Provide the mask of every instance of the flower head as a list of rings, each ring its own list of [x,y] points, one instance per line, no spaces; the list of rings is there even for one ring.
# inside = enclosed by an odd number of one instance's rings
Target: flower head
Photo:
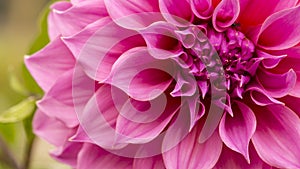
[[[46,94],[38,103],[38,107],[33,124],[35,133],[57,147],[51,156],[78,169],[97,168],[169,168],[189,169],[208,168],[263,168],[267,167],[290,168],[300,168],[300,110],[297,106],[300,102],[299,80],[300,40],[300,7],[295,0],[289,1],[203,0],[71,0],[71,2],[60,1],[53,4],[48,19],[49,36],[51,40],[48,45],[25,60],[27,67]]]

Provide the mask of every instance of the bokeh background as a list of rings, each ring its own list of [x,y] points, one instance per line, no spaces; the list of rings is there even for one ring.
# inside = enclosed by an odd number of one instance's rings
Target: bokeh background
[[[48,2],[50,0],[0,0],[0,113],[22,100],[25,97],[14,91],[10,86],[9,82],[12,75],[21,76],[21,68],[24,56],[37,35],[39,30],[38,21],[41,12]],[[3,138],[8,145],[7,146],[17,158],[17,161],[21,161],[24,155],[25,137],[24,129],[21,124],[17,123],[18,124],[0,124],[0,137]],[[49,156],[48,151],[52,149],[51,145],[48,144],[42,140],[37,139],[32,150],[33,155],[29,169],[68,169],[70,168],[55,161]],[[0,158],[0,169],[7,169],[1,161]],[[0,149],[0,156],[3,155],[3,150]]]

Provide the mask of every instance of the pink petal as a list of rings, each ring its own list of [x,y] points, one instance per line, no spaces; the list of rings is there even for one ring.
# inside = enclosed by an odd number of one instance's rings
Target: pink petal
[[[271,106],[261,107],[255,109],[257,121],[257,126],[255,134],[253,136],[252,141],[256,150],[257,150],[259,156],[267,163],[273,166],[280,168],[300,168],[300,141],[300,120],[298,116],[292,111],[288,108],[284,106],[280,105],[269,105]]]
[[[107,23],[112,22],[110,18],[109,17],[105,17],[103,18],[98,20],[90,24],[83,29],[81,31],[74,35],[69,37],[62,37],[63,42],[66,44],[75,57],[75,58],[79,58],[79,55],[82,49],[89,38],[99,29],[107,24]]]
[[[71,137],[70,138],[69,140],[73,142],[78,142],[89,143],[93,143],[93,142],[89,137],[81,126],[79,126],[76,132],[76,134]]]
[[[125,28],[132,29],[140,29],[146,27],[152,23],[162,20],[162,16],[159,12],[158,1],[156,0],[146,0],[142,1],[126,0],[104,0],[105,4],[110,16],[114,21],[116,23],[121,26]]]
[[[61,76],[59,78],[49,91],[46,93],[42,100],[41,100],[37,103],[40,110],[44,112],[49,117],[58,119],[66,125],[71,128],[77,126],[79,123],[77,119],[77,116],[74,109],[73,99],[72,92],[72,86],[73,70],[69,70],[71,71],[67,72]]]
[[[50,153],[53,158],[62,163],[67,164],[73,167],[74,168],[76,168],[77,164],[78,153],[79,153],[82,148],[82,144],[80,143],[78,143],[66,142],[64,145],[58,148]]]
[[[216,132],[204,143],[200,144],[198,141],[199,135],[203,122],[197,125],[179,144],[167,152],[163,153],[163,158],[167,169],[180,169],[197,168],[201,169],[212,168],[216,163],[221,153],[222,147],[222,142],[217,132]]]
[[[211,17],[213,13],[213,7],[212,0],[189,0],[190,4],[191,4],[191,8],[193,12],[198,18],[203,19],[207,19]]]
[[[250,163],[246,161],[244,157],[240,154],[235,152],[228,148],[224,146],[220,157],[219,160],[213,169],[272,169],[274,168],[270,166],[263,162],[257,154],[252,144],[251,143],[249,149],[250,159]]]
[[[120,27],[114,23],[111,22],[98,29],[86,42],[80,53],[79,57],[77,58],[78,62],[82,68],[89,77],[98,81],[103,82],[107,78],[111,71],[112,66],[121,55],[128,50],[134,47],[141,46],[145,46],[145,43],[141,36],[136,32],[125,29]]]
[[[162,14],[165,19],[170,23],[174,24],[178,26],[185,26],[190,24],[190,22],[192,22],[194,18],[194,16],[189,3],[187,0],[159,0],[159,7]]]
[[[274,71],[279,72],[285,72],[292,68],[296,73],[297,75],[297,81],[295,87],[288,93],[291,95],[296,97],[300,97],[300,57],[299,59],[300,51],[300,47],[298,46],[285,50],[279,51],[276,52],[277,55],[282,55],[286,54],[288,56],[284,58],[274,70]]]
[[[279,65],[280,61],[287,56],[286,54],[280,55],[274,55],[264,52],[260,50],[257,50],[256,52],[258,56],[258,57],[263,59],[262,62],[263,67],[267,69],[272,69]]]
[[[150,104],[151,104],[149,109],[145,111],[141,111],[137,110],[137,105],[133,106],[127,105],[132,103],[125,104],[120,111],[121,115],[118,116],[116,130],[118,134],[117,142],[124,143],[145,143],[150,141],[157,137],[166,127],[170,122],[173,117],[180,107],[180,98],[174,98],[170,96],[164,96],[164,94],[152,101],[151,99]],[[136,104],[144,104],[141,102],[136,102]]]
[[[77,168],[82,169],[101,169],[99,168],[108,169],[132,169],[132,163],[133,163],[132,159],[119,156],[110,153],[95,145],[86,143],[78,155],[78,164]]]
[[[87,136],[91,140],[96,144],[102,147],[108,149],[121,148],[125,145],[116,145],[115,139],[116,131],[115,133],[116,121],[119,114],[118,108],[123,105],[128,98],[128,96],[118,89],[109,85],[102,85],[93,96],[86,105],[83,111],[77,113],[82,128]],[[82,138],[86,140],[86,137]]]
[[[157,97],[165,91],[173,80],[172,75],[174,70],[174,66],[170,60],[166,60],[162,61],[154,58],[150,55],[145,47],[137,47],[139,48],[134,48],[124,53],[115,63],[112,68],[111,74],[110,74],[108,79],[104,82],[115,86],[119,88],[128,94],[132,98],[137,100],[144,101],[151,100]]]
[[[135,158],[134,161],[133,165],[133,169],[142,169],[140,168],[145,169],[165,169],[165,167],[162,156],[160,155],[157,156],[145,158]]]
[[[297,0],[284,1],[280,0],[263,0],[265,1],[257,0],[240,0],[241,8],[240,16],[239,17],[239,21],[243,30],[247,30],[250,26],[251,27],[262,24],[266,19],[268,17],[274,13],[275,13],[284,9],[287,9],[292,7],[296,5]],[[258,12],[250,12],[252,11],[260,11]]]
[[[108,16],[104,5],[103,0],[92,0],[90,1],[84,1],[73,5],[68,2],[60,2],[54,3],[51,7],[51,11],[49,15],[48,22],[48,27],[50,39],[52,40],[61,35],[64,36],[69,36],[74,34],[80,31],[89,24],[103,17]]]
[[[281,11],[272,15],[264,22],[260,31],[259,34],[257,42],[261,48],[268,50],[281,50],[289,48],[294,46],[300,42],[300,32],[299,34],[300,26],[300,18],[294,16],[299,16],[300,14],[300,6]]]
[[[175,33],[175,31],[179,29],[175,27],[175,26],[166,22],[157,22],[144,29],[140,31],[141,34],[145,40],[150,54],[155,58],[160,59],[165,59],[178,56],[182,53],[182,46],[178,39],[178,37]]]
[[[263,106],[274,104],[280,104],[284,105],[284,103],[280,102],[281,101],[275,99],[271,96],[268,94],[258,86],[249,86],[246,91],[250,91],[250,96],[252,100],[256,105]]]
[[[287,72],[283,74],[274,74],[262,69],[257,70],[257,74],[256,78],[259,83],[264,91],[271,96],[276,98],[285,96],[286,95],[293,89],[296,83],[297,74],[291,69]]]
[[[69,136],[71,136],[74,131],[74,130],[66,127],[63,123],[58,120],[54,118],[49,117],[39,110],[37,110],[34,117],[33,122],[33,129],[35,134],[44,139],[50,143],[56,146],[62,146],[67,140]]]
[[[48,91],[59,77],[58,75],[64,74],[66,72],[72,69],[74,69],[73,68],[75,64],[75,60],[73,56],[69,50],[63,43],[60,38],[58,38],[53,41],[49,43],[46,47],[31,56],[25,58],[25,63],[32,76],[33,76],[39,85],[44,91]]]
[[[224,31],[226,28],[231,26],[236,20],[239,14],[240,10],[239,0],[224,0],[219,3],[215,10],[214,10],[212,23],[213,23],[215,29],[219,31]]]
[[[281,101],[288,107],[293,111],[300,117],[300,98],[288,95],[289,96],[286,96],[282,98],[280,98],[280,102]]]
[[[250,162],[248,149],[250,140],[255,131],[256,125],[256,121],[255,116],[253,112],[248,106],[241,102],[235,101],[233,105],[233,109],[234,115],[233,117],[225,113],[220,123],[219,130],[220,136],[224,143],[231,149],[237,152],[242,154],[247,161]]]

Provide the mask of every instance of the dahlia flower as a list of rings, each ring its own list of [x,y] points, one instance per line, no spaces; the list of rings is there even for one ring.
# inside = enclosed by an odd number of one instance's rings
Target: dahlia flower
[[[141,169],[166,169],[255,168],[300,168],[300,82],[298,78],[300,74],[300,7],[297,0],[283,1],[273,0],[139,0],[73,0],[56,2],[52,5],[48,20],[49,44],[31,56],[26,57],[25,62],[29,70],[46,95],[37,103],[38,107],[33,123],[35,133],[56,147],[51,153],[54,158],[75,168],[82,169],[100,168],[107,169]]]

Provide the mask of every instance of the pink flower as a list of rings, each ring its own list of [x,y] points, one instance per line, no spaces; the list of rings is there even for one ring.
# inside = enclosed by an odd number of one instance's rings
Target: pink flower
[[[40,51],[26,58],[25,62],[31,73],[45,93],[44,97],[39,101],[33,124],[35,133],[57,147],[51,154],[55,159],[79,169],[102,168],[137,168],[197,169],[202,168],[300,168],[300,91],[300,45],[300,7],[297,0],[286,1],[232,0],[139,0],[71,0],[71,2],[61,1],[52,5],[48,20],[50,43]]]

